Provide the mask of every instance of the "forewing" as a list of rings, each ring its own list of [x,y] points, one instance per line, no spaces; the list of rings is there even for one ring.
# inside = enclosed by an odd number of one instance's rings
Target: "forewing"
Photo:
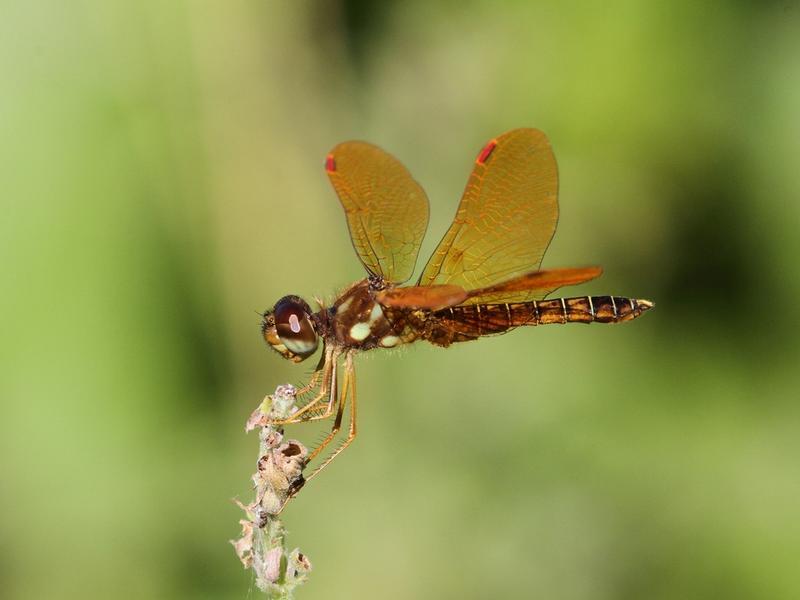
[[[464,289],[456,285],[435,285],[433,286],[416,286],[386,289],[376,294],[376,299],[383,307],[398,308],[438,310],[460,304],[466,300],[468,296]]]
[[[390,154],[373,145],[356,140],[337,145],[326,158],[326,170],[345,212],[354,249],[370,275],[378,275],[392,283],[402,283],[412,276],[421,242],[426,230],[429,216],[428,201],[424,191],[400,162]]]
[[[538,270],[543,256],[554,234],[558,217],[558,180],[556,163],[547,136],[535,129],[517,129],[508,132],[489,142],[479,153],[453,222],[427,264],[419,280],[419,285],[454,284],[469,290],[483,288]],[[519,291],[517,300],[521,301],[532,297],[530,293]],[[473,296],[466,303],[479,303],[481,297]]]
[[[532,272],[495,285],[470,291],[464,304],[484,304],[524,302],[528,300],[539,300],[561,287],[581,284],[602,275],[602,269],[598,267],[584,267],[582,268],[572,268],[545,270]]]

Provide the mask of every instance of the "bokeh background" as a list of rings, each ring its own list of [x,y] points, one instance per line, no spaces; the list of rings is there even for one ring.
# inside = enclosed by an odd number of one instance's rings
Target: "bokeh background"
[[[793,2],[584,2],[268,1],[12,2],[0,7],[0,244],[2,341],[0,350],[0,594],[4,598],[254,598],[260,595],[226,541],[239,533],[234,495],[247,500],[258,440],[242,433],[245,417],[278,383],[303,381],[313,364],[291,365],[264,347],[257,314],[285,293],[327,297],[362,275],[321,163],[330,146],[347,139],[369,139],[396,154],[425,187],[431,200],[432,220],[422,254],[430,252],[451,219],[475,154],[494,135],[518,126],[536,126],[550,135],[561,173],[561,221],[544,266],[602,264],[607,274],[579,291],[653,298],[658,308],[630,325],[531,329],[444,350],[424,345],[359,360],[360,433],[356,442],[284,512],[291,542],[309,555],[315,569],[300,598],[498,598],[621,599],[800,598],[800,411],[798,407],[800,298],[800,8]],[[289,432],[310,443],[320,434],[311,426]]]

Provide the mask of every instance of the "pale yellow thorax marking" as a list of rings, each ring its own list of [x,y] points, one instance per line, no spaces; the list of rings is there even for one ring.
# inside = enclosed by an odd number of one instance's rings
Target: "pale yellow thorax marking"
[[[379,321],[384,318],[384,315],[381,306],[375,301],[370,311],[366,321],[362,321],[355,324],[350,328],[349,336],[356,341],[362,341],[369,337]]]
[[[395,346],[400,342],[399,337],[392,335],[388,335],[381,338],[380,345],[387,348]]]
[[[366,339],[370,334],[371,330],[369,323],[361,322],[352,326],[350,330],[349,335],[353,340],[358,341],[362,341]]]
[[[350,297],[340,304],[337,308],[337,313],[343,313],[347,310],[350,305],[352,301],[352,297]]]
[[[369,318],[368,323],[370,327],[372,326],[380,319],[384,316],[380,305],[376,302],[373,306]]]

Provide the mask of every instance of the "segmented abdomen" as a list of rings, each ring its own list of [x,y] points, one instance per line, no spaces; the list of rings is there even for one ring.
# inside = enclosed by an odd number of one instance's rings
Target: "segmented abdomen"
[[[654,305],[647,300],[608,296],[583,296],[571,298],[562,298],[521,303],[461,305],[432,313],[432,322],[427,339],[435,344],[445,346],[458,342],[471,340],[482,336],[503,333],[515,327],[574,322],[585,323],[597,322],[604,323],[615,323],[634,319]]]

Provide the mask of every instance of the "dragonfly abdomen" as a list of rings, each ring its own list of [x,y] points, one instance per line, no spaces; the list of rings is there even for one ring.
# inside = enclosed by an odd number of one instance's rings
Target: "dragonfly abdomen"
[[[436,323],[427,337],[434,344],[444,346],[457,342],[473,340],[485,335],[500,334],[517,327],[551,324],[580,323],[614,323],[632,320],[654,306],[649,300],[610,296],[582,296],[570,298],[562,298],[516,303],[462,305],[438,311],[433,315]]]
[[[513,325],[533,325],[574,322],[587,323],[597,322],[602,323],[616,323],[631,320],[653,307],[653,303],[647,300],[612,296],[580,296],[582,297],[562,298],[522,303],[518,309],[520,313],[519,321]],[[532,318],[525,322],[525,312]]]

